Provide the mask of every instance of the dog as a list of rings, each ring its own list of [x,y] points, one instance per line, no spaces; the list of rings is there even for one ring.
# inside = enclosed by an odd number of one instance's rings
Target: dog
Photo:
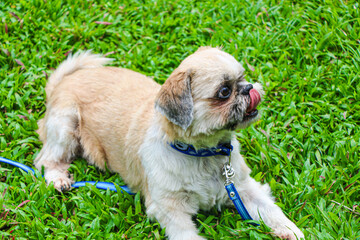
[[[279,207],[275,204],[268,185],[262,185],[250,177],[250,169],[239,152],[240,145],[234,133],[234,129],[245,128],[258,119],[259,114],[256,108],[264,94],[261,83],[251,84],[245,80],[245,69],[234,57],[218,48],[200,47],[196,52],[185,58],[169,77],[162,86],[144,75],[127,69],[104,66],[111,60],[104,57],[87,52],[78,53],[65,60],[51,75],[46,87],[47,100],[45,117],[38,122],[38,134],[44,145],[34,161],[37,169],[44,169],[44,177],[48,183],[53,182],[55,188],[61,191],[68,190],[73,182],[68,172],[69,165],[75,156],[81,156],[101,169],[107,168],[119,174],[133,192],[140,191],[144,199],[148,216],[157,220],[166,231],[168,238],[172,240],[188,239],[199,240],[204,238],[198,235],[197,230],[192,218],[200,209],[208,210],[215,206],[219,209],[232,205],[224,186],[223,166],[230,161],[235,173],[233,181],[250,215],[256,220],[262,219],[264,223],[273,229],[273,233],[283,239],[301,239],[305,236],[284,214]],[[211,149],[220,150],[220,155],[207,155]],[[228,152],[223,154],[218,146],[227,146]]]

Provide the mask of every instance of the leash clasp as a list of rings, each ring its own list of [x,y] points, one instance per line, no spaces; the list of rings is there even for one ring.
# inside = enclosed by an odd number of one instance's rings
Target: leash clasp
[[[232,183],[234,182],[230,179],[233,178],[235,176],[235,172],[231,164],[232,163],[226,163],[223,168],[223,175],[224,175],[226,179],[224,185],[226,186]]]

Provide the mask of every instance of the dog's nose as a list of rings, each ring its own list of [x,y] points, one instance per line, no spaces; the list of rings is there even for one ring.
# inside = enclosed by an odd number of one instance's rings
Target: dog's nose
[[[244,86],[242,90],[241,89],[241,94],[244,95],[249,95],[249,91],[253,88],[253,85],[251,84],[247,84],[249,85]]]

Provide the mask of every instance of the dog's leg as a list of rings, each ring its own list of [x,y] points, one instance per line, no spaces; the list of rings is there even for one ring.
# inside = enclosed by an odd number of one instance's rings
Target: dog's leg
[[[300,229],[291,221],[287,218],[280,208],[276,205],[272,196],[270,187],[266,184],[263,185],[256,181],[250,177],[251,170],[246,164],[239,151],[233,151],[231,155],[231,162],[235,172],[234,182],[241,198],[250,215],[255,220],[263,219],[264,223],[274,230],[274,234],[283,239],[295,240],[304,238],[304,236]],[[235,149],[240,149],[239,141],[235,140],[231,142]],[[233,207],[233,203],[229,199],[229,204]]]
[[[197,229],[195,225],[192,220],[192,215],[196,214],[198,208],[192,205],[187,197],[184,194],[184,198],[169,198],[164,198],[158,201],[150,201],[149,198],[146,198],[147,212],[148,216],[158,219],[157,220],[160,224],[162,228],[166,228],[166,233],[170,240],[206,240],[197,234]]]
[[[38,132],[43,143],[43,147],[35,160],[35,167],[40,170],[43,166],[45,171],[44,177],[49,185],[51,181],[57,190],[61,191],[70,189],[71,185],[73,181],[67,170],[70,166],[70,162],[78,147],[78,142],[76,134],[78,122],[78,115],[76,110],[72,108],[63,108],[59,109],[51,108],[47,112],[45,118],[41,121],[39,121],[39,130]]]
[[[300,229],[291,221],[287,218],[280,208],[275,204],[271,196],[270,188],[267,184],[263,185],[257,182],[249,176],[237,184],[237,188],[242,199],[250,215],[256,220],[260,220],[260,218],[270,227],[274,230],[274,234],[283,239],[295,240],[304,238],[304,236]]]

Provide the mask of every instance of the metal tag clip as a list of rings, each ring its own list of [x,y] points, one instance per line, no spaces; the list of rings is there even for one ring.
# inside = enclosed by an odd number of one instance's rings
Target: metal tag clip
[[[226,163],[223,168],[223,175],[224,175],[226,179],[224,185],[225,183],[225,186],[230,184],[234,182],[230,179],[233,178],[235,176],[235,172],[233,168],[232,167],[231,163]]]

